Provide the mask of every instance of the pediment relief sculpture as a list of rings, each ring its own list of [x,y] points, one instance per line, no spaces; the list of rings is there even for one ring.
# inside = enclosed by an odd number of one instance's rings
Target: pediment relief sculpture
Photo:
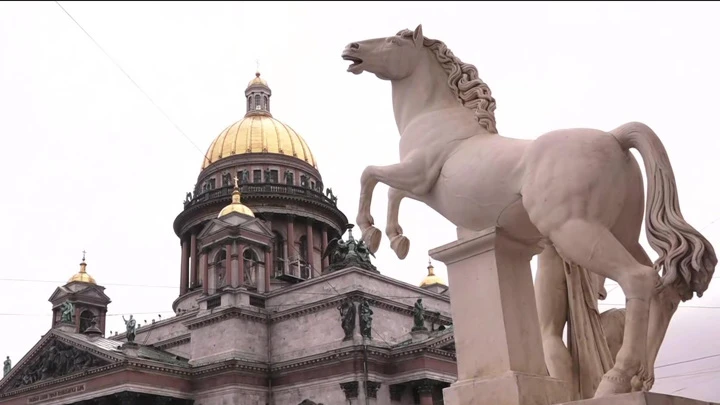
[[[9,386],[13,389],[18,388],[39,382],[69,375],[90,369],[110,364],[108,360],[103,359],[58,340],[51,340],[40,354],[22,366]]]

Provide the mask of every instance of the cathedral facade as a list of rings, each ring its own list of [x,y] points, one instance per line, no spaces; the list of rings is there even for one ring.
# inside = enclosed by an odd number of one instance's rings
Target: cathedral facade
[[[49,332],[0,380],[0,405],[54,404],[341,405],[442,404],[442,390],[456,380],[454,341],[448,289],[428,265],[428,277],[417,287],[382,275],[362,241],[355,238],[345,215],[337,208],[337,198],[323,182],[317,161],[305,140],[289,126],[273,117],[270,108],[272,91],[258,72],[245,91],[246,114],[241,120],[227,127],[211,144],[203,160],[195,189],[186,194],[184,207],[172,225],[180,241],[180,262],[178,268],[178,296],[171,305],[176,316],[140,326],[132,317],[125,318],[126,332],[110,336],[105,333],[105,317],[111,300],[103,288],[88,274],[84,257],[78,273],[51,295],[53,319]]]

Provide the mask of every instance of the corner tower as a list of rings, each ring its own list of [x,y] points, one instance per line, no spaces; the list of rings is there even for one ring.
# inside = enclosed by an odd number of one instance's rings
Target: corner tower
[[[321,258],[329,240],[339,237],[344,232],[347,218],[336,206],[337,199],[330,189],[326,189],[314,155],[305,140],[290,126],[273,117],[271,110],[272,91],[260,73],[256,73],[245,90],[245,114],[243,118],[224,129],[210,145],[203,159],[200,172],[193,191],[186,194],[183,210],[174,221],[174,229],[181,243],[180,283],[179,296],[174,305],[174,309],[187,310],[201,295],[214,294],[210,285],[221,285],[217,279],[226,268],[230,280],[240,280],[237,288],[246,289],[260,302],[263,293],[273,289],[319,276],[329,265],[328,259]],[[241,202],[249,211],[237,218],[254,216],[258,221],[238,220],[238,228],[226,232],[237,234],[224,242],[222,249],[201,238],[214,233],[207,228],[213,220],[218,227],[230,226],[227,221],[220,224],[219,212],[230,204]],[[240,241],[243,231],[240,222],[246,227],[256,223],[264,229],[258,233],[257,244],[246,238]],[[264,285],[246,285],[240,274],[254,274],[252,268],[263,270]],[[260,242],[266,229],[271,234],[270,240]],[[239,184],[234,192],[234,178]],[[205,277],[212,281],[206,284]]]

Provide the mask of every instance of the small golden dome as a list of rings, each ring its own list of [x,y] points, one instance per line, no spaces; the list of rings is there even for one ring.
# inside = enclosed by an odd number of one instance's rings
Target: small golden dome
[[[234,178],[235,184],[232,195],[232,200],[231,204],[223,208],[218,215],[218,218],[222,217],[231,213],[235,212],[252,217],[256,217],[250,208],[246,206],[241,203],[241,194],[239,190],[238,184],[238,180],[237,176]]]
[[[428,286],[436,284],[446,286],[446,283],[438,276],[434,274],[434,268],[430,260],[427,268],[428,274],[418,286],[423,287]]]
[[[317,163],[305,140],[287,125],[268,115],[259,115],[251,114],[222,131],[209,147],[202,165],[203,169],[220,160],[230,156],[251,153],[268,153],[281,154],[299,159],[308,163],[317,169]]]
[[[258,72],[255,73],[255,78],[254,78],[249,82],[247,87],[249,87],[255,85],[262,85],[268,87],[268,85],[266,81],[260,77],[260,73]]]
[[[83,252],[83,256],[82,261],[80,264],[80,268],[79,272],[72,276],[68,281],[68,283],[76,281],[85,283],[96,284],[95,279],[86,272],[86,268],[87,264],[85,261],[85,252]]]

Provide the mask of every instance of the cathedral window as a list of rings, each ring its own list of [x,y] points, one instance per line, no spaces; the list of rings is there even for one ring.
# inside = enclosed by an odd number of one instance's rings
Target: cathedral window
[[[253,182],[256,183],[261,183],[262,181],[262,170],[257,169],[259,170],[253,170]]]
[[[285,256],[284,239],[280,233],[274,230],[274,238],[275,236],[273,247],[275,260],[274,261],[275,267],[274,271],[276,276],[284,273],[285,269]]]
[[[256,94],[255,97],[255,109],[257,110],[261,109],[261,98],[259,94]]]
[[[299,240],[300,248],[299,246],[300,253],[299,251],[300,259],[300,277],[304,279],[310,279],[310,270],[307,264],[309,255],[308,254],[308,247],[307,238],[304,234]]]
[[[212,178],[208,180],[208,186],[209,190],[212,190],[216,188],[216,179],[214,178]]]
[[[251,97],[248,97],[247,100],[247,106],[246,110],[249,111],[250,111],[251,107]]]
[[[95,316],[92,311],[88,310],[84,310],[80,315],[80,327],[79,331],[80,333],[84,333],[91,325],[92,321],[95,317]]]
[[[270,182],[273,183],[278,183],[278,170],[270,170]]]

